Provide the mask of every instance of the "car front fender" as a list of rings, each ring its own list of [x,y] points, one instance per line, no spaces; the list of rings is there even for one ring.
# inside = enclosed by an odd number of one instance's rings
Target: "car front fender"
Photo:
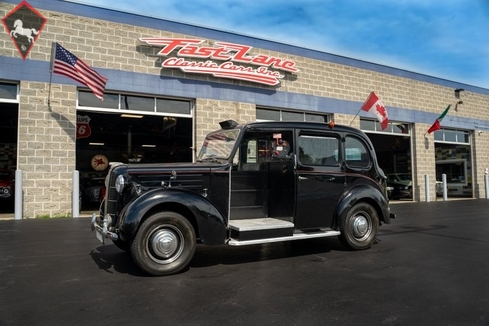
[[[129,203],[121,213],[121,218],[118,224],[122,241],[128,241],[134,237],[142,221],[152,213],[157,210],[167,210],[182,209],[191,214],[192,216],[185,214],[188,218],[193,218],[197,226],[200,240],[206,244],[213,245],[224,244],[226,239],[226,223],[225,219],[218,209],[209,201],[205,198],[193,192],[187,190],[174,188],[162,188],[149,191]]]

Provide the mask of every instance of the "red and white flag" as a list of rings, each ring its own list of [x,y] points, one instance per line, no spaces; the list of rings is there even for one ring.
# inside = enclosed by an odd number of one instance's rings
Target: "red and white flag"
[[[361,109],[370,113],[371,114],[376,116],[381,126],[382,130],[386,129],[388,125],[388,116],[386,108],[375,93],[371,92],[369,96],[362,106]]]

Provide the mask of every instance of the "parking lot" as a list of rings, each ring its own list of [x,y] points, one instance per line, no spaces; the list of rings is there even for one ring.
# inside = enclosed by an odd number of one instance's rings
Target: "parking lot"
[[[398,215],[393,224],[381,226],[377,244],[367,251],[347,251],[336,238],[329,238],[243,247],[208,247],[199,245],[189,269],[180,274],[164,277],[150,277],[141,273],[128,255],[111,244],[102,247],[90,230],[89,218],[30,220],[0,220],[0,325],[313,325],[489,325],[489,238],[489,200],[478,199],[414,203],[394,203],[391,210]]]

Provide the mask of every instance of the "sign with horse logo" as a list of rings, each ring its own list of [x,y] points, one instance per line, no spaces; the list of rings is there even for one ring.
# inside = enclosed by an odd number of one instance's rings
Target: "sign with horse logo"
[[[25,1],[22,2],[3,18],[2,17],[2,22],[23,59],[25,60],[46,23],[47,19],[30,5]]]

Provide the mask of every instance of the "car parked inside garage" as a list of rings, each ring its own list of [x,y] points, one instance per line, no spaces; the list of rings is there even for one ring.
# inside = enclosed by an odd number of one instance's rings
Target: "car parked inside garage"
[[[389,194],[389,198],[394,199],[408,198],[412,198],[412,175],[409,173],[393,173],[391,174],[387,174],[387,185],[390,189]]]
[[[0,169],[0,200],[13,200],[14,196],[14,172],[10,170],[6,169]]]

